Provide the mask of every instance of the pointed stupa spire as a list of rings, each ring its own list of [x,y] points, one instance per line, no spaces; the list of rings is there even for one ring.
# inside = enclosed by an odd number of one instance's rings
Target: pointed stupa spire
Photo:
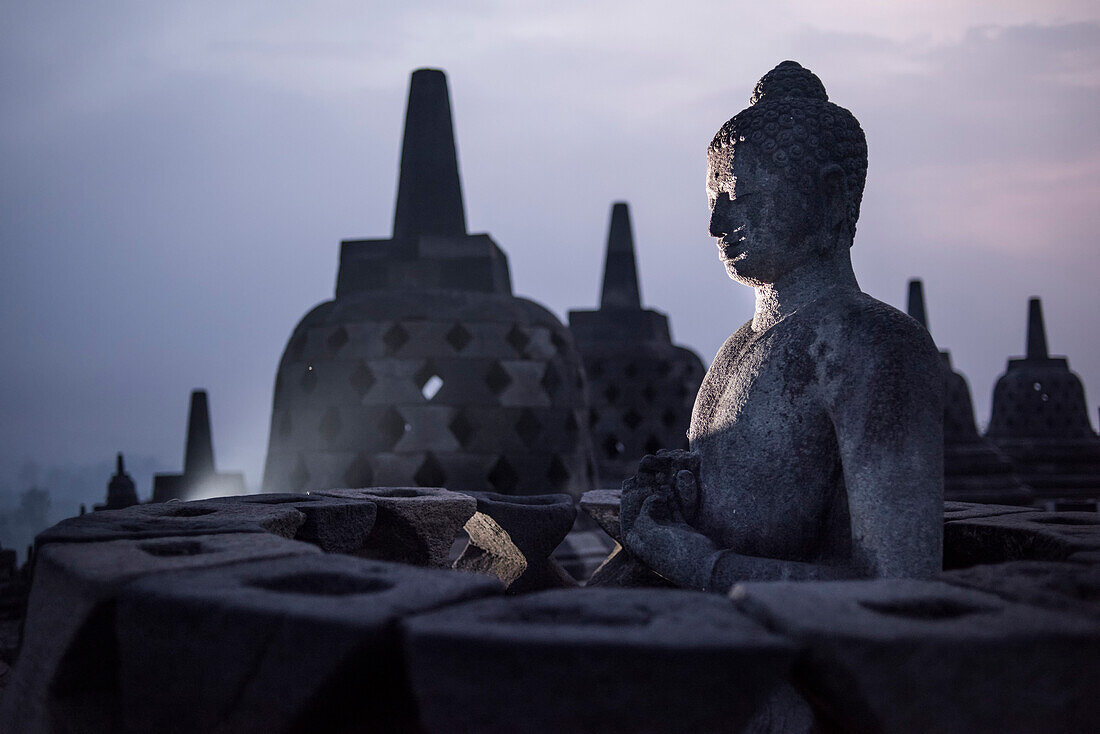
[[[206,390],[193,390],[191,400],[184,463],[184,475],[214,474],[214,461],[207,395]]]
[[[907,312],[909,316],[917,321],[928,330],[928,322],[925,305],[923,290],[923,285],[920,279],[914,278],[909,281],[908,288],[908,297]]]
[[[436,69],[419,69],[412,73],[407,106],[393,234],[395,240],[415,238],[420,235],[457,236],[466,234],[463,201],[458,169],[448,88],[445,73]]]
[[[609,308],[641,309],[641,303],[631,223],[628,206],[625,202],[613,203],[606,253],[601,300],[601,308]]]
[[[1040,298],[1032,297],[1029,301],[1029,308],[1026,357],[1032,360],[1040,360],[1049,358]]]

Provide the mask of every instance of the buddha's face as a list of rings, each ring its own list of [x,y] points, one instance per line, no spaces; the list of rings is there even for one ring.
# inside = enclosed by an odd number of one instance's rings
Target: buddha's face
[[[711,213],[709,232],[717,240],[720,259],[731,279],[754,287],[774,283],[788,273],[813,258],[819,257],[814,232],[820,225],[813,201],[793,184],[760,164],[756,152],[741,142],[736,148],[709,152],[708,159],[707,192]]]

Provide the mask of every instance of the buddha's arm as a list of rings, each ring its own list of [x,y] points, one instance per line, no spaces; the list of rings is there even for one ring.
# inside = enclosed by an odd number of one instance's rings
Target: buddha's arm
[[[914,323],[911,329],[899,328],[868,330],[861,345],[852,345],[838,356],[843,368],[831,370],[833,377],[822,381],[823,393],[836,433],[845,482],[851,523],[852,565],[861,576],[884,577],[928,577],[940,571],[942,560],[943,466],[942,409],[942,368],[934,345],[925,331]]]

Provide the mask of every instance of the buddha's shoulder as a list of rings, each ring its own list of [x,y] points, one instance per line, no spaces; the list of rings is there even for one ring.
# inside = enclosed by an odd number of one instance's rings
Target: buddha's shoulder
[[[801,327],[811,329],[816,337],[817,347],[823,357],[845,360],[861,357],[872,361],[905,359],[920,363],[938,364],[938,351],[927,329],[905,313],[862,292],[857,291],[836,294],[818,300],[800,314]]]

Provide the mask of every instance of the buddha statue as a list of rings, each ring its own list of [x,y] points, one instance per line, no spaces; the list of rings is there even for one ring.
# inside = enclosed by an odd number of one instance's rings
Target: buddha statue
[[[719,259],[731,279],[755,289],[754,316],[730,336],[716,356],[696,397],[689,432],[690,451],[663,451],[642,458],[637,474],[623,484],[621,515],[624,545],[652,569],[678,586],[723,592],[739,581],[931,576],[941,568],[943,495],[942,378],[938,352],[927,331],[912,318],[860,291],[850,257],[865,179],[867,155],[864,133],[851,112],[830,102],[820,79],[797,63],[787,60],[761,78],[748,107],[723,125],[708,148],[707,191]]]

